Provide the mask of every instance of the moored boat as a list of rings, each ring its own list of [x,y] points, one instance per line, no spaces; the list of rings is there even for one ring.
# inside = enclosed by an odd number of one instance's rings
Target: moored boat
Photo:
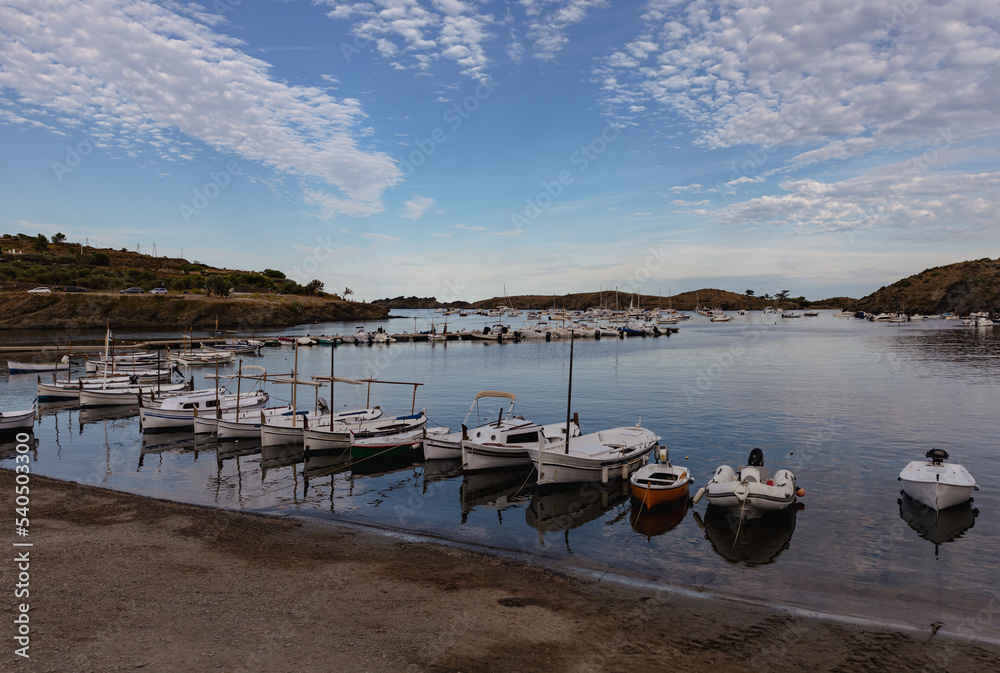
[[[941,449],[931,449],[926,454],[927,460],[909,462],[898,476],[903,485],[903,491],[913,499],[938,511],[964,503],[970,499],[973,491],[979,488],[974,479],[964,466],[954,463],[945,463],[949,456],[947,452]]]
[[[54,363],[13,361],[9,360],[7,362],[9,373],[14,374],[65,370],[69,370],[70,366],[70,361],[68,356],[64,356],[61,360]]]
[[[29,430],[33,428],[37,405],[37,401],[33,403],[31,408],[26,410],[4,411],[0,412],[0,433],[13,433],[21,431]]]
[[[462,454],[461,447],[463,436],[467,431],[472,414],[478,410],[481,414],[480,400],[492,398],[510,400],[505,413],[502,405],[499,411],[498,419],[511,419],[516,401],[516,397],[513,393],[498,391],[485,390],[477,393],[462,424],[462,431],[444,434],[437,434],[427,437],[424,443],[424,459],[460,459]],[[477,413],[478,421],[474,427],[482,427],[482,417]]]
[[[711,505],[724,508],[744,518],[750,519],[759,517],[768,512],[782,510],[795,502],[797,497],[804,497],[804,490],[797,488],[794,475],[787,469],[777,470],[771,478],[764,466],[763,453],[758,447],[751,451],[746,465],[737,472],[727,465],[718,467],[709,483],[695,497],[695,503],[699,500],[703,492]]]
[[[619,427],[586,434],[582,433],[577,424],[571,422],[568,443],[566,439],[566,423],[543,425],[540,430],[541,439],[535,446],[527,448],[536,468],[538,485],[593,482],[607,483],[616,478],[628,479],[630,474],[640,467],[643,461],[660,437],[640,425]]]
[[[632,493],[645,507],[650,508],[667,503],[673,503],[687,497],[690,484],[694,481],[686,467],[674,466],[670,463],[667,447],[657,446],[653,453],[657,462],[650,462],[636,470],[630,477],[630,485]]]

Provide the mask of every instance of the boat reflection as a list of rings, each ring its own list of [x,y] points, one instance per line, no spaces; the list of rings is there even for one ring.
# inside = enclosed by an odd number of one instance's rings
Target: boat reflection
[[[428,485],[437,482],[444,481],[462,476],[462,463],[460,458],[454,459],[438,459],[424,460],[423,476],[424,492],[426,493]]]
[[[236,441],[220,441],[215,437],[211,435],[195,435],[197,445],[200,447],[210,445],[215,446],[217,461],[222,462],[226,460],[255,454],[261,452],[261,442],[255,439]]]
[[[528,482],[533,468],[517,470],[503,470],[488,472],[471,473],[463,476],[460,488],[460,498],[463,524],[467,523],[468,514],[479,506],[497,511],[498,520],[502,525],[502,511],[510,507],[528,502],[534,490],[534,484]]]
[[[973,507],[972,500],[940,511],[936,511],[902,493],[898,501],[901,518],[922,538],[935,544],[935,557],[937,557],[939,545],[954,541],[963,536],[965,532],[974,526],[979,510]]]
[[[40,418],[47,415],[57,415],[60,411],[80,409],[79,400],[59,400],[48,402],[39,402],[37,406],[37,417]]]
[[[540,532],[561,531],[568,531],[600,517],[617,505],[629,499],[630,491],[628,480],[616,480],[608,484],[603,484],[599,482],[578,484],[574,488],[555,491],[548,490],[541,492],[537,490],[533,493],[525,515],[527,524]]]
[[[79,412],[79,420],[81,431],[84,425],[110,420],[121,420],[137,416],[139,412],[138,406],[133,407],[121,406],[114,406],[110,407],[93,407],[81,408]]]
[[[305,454],[303,445],[273,445],[262,447],[259,439],[242,439],[240,443],[248,443],[261,452],[261,459],[260,463],[263,470],[284,467],[304,462]]]
[[[37,450],[39,443],[39,439],[29,432],[28,437],[26,441],[17,441],[17,435],[5,435],[0,443],[0,460],[15,458],[18,454],[17,449],[18,445],[27,445],[28,451],[35,462],[38,459]]]
[[[709,506],[703,519],[696,511],[693,515],[696,523],[704,531],[714,551],[727,561],[741,567],[750,568],[773,563],[782,552],[789,548],[791,538],[795,528],[796,514],[802,503],[776,512],[770,512],[758,518],[740,520],[739,516],[723,508]]]
[[[332,450],[302,451],[303,469],[303,476],[307,480],[342,472],[350,467],[350,447]]]
[[[654,536],[663,534],[677,527],[683,520],[691,504],[691,498],[687,497],[676,501],[652,508],[645,507],[640,500],[632,496],[631,501],[630,523],[633,529],[649,539]]]
[[[197,439],[192,431],[182,432],[145,434],[141,435],[141,445],[138,468],[142,468],[147,456],[157,456],[166,452],[193,452],[196,461],[200,452],[216,448],[214,444],[206,444]]]

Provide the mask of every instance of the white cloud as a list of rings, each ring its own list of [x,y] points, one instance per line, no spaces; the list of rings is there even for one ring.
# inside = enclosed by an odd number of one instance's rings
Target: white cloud
[[[676,200],[671,201],[671,205],[683,207],[690,207],[704,205],[709,205],[709,200],[694,201]]]
[[[486,231],[487,229],[486,227],[478,226],[468,226],[460,223],[454,225],[453,228],[456,229],[471,231],[480,232]]]
[[[945,3],[874,0],[846,4],[840,0],[772,0],[768,2],[719,3],[707,0],[650,0],[641,37],[606,58],[595,74],[609,110],[625,114],[629,106],[652,102],[687,119],[696,134],[696,142],[713,148],[747,144],[769,147],[808,143],[813,146],[799,157],[800,163],[865,154],[879,149],[932,142],[939,129],[953,123],[965,142],[1000,132],[1000,78],[995,77],[995,65],[1000,59],[1000,33],[994,13],[977,0],[955,0]]]
[[[404,202],[405,209],[402,217],[413,220],[417,220],[421,218],[429,207],[434,204],[434,199],[430,197],[416,196],[414,199]]]
[[[362,237],[379,243],[384,242],[393,242],[401,240],[399,237],[389,235],[367,232],[360,234]]]
[[[464,75],[480,80],[485,79],[489,60],[483,43],[492,37],[488,27],[496,21],[491,14],[480,13],[478,3],[459,0],[433,0],[423,5],[415,0],[381,0],[376,3],[342,3],[335,0],[323,0],[323,4],[333,8],[326,14],[331,19],[355,21],[351,31],[359,38],[374,41],[380,53],[387,58],[407,54],[412,60],[410,67],[426,71],[438,58],[454,61]],[[409,67],[397,60],[392,64],[398,68]]]
[[[521,4],[525,7],[526,13],[537,18],[529,22],[526,38],[534,44],[534,56],[540,60],[548,61],[554,59],[556,54],[570,41],[566,34],[570,27],[582,21],[592,9],[608,6],[606,0],[522,0]]]
[[[335,99],[317,87],[285,85],[269,77],[269,64],[242,53],[239,41],[213,31],[211,26],[145,0],[95,0],[85,3],[60,3],[57,11],[47,11],[47,5],[29,0],[9,0],[0,7],[0,88],[17,93],[0,103],[6,110],[2,118],[9,123],[31,118],[53,129],[85,129],[104,146],[117,145],[130,154],[143,147],[154,149],[162,158],[189,156],[191,143],[200,143],[242,159],[266,165],[307,182],[313,192],[336,189],[325,201],[329,214],[367,215],[381,210],[380,197],[385,188],[401,180],[399,171],[388,155],[359,148],[357,122],[364,116],[358,100]]]

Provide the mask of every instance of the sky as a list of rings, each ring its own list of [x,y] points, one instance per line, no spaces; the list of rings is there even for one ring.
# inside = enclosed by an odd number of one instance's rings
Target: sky
[[[317,277],[331,293],[350,287],[359,300],[418,295],[448,301],[614,289],[664,295],[706,288],[820,298],[865,295],[924,268],[999,255],[1000,162],[996,146],[1000,132],[1000,5],[991,0],[743,0],[739,1],[477,0],[213,0],[196,3],[131,0],[0,0],[0,233],[64,234],[71,240],[243,269],[277,268],[303,283]]]

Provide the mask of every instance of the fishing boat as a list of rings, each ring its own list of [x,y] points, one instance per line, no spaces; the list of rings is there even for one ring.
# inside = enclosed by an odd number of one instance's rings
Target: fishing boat
[[[96,387],[84,387],[78,391],[81,408],[91,407],[129,405],[136,404],[138,397],[154,395],[159,396],[164,396],[184,390],[191,390],[190,384],[185,382],[173,384],[147,383],[149,384],[135,385],[127,382],[125,383],[109,383]]]
[[[747,464],[737,472],[727,465],[722,465],[716,470],[708,484],[695,495],[694,503],[698,502],[703,494],[708,497],[709,504],[727,509],[743,518],[750,519],[757,518],[768,512],[783,510],[795,502],[797,497],[802,497],[805,493],[803,489],[797,488],[794,475],[788,469],[780,469],[770,478],[764,464],[763,452],[758,448],[754,448],[749,455]]]
[[[267,406],[268,394],[262,391],[237,394],[226,394],[224,389],[205,389],[165,399],[158,407],[151,406],[144,400],[140,401],[140,426],[143,432],[174,431],[185,429],[193,430],[195,410],[204,415],[214,415],[219,407],[224,412],[238,408],[248,410]]]
[[[949,458],[947,451],[932,448],[925,455],[927,461],[910,461],[898,476],[903,485],[903,491],[913,499],[938,511],[967,502],[971,497],[973,491],[979,488],[974,479],[963,465],[943,462]]]
[[[373,418],[359,418],[351,422],[335,422],[331,424],[316,424],[302,430],[301,439],[307,451],[312,451],[348,448],[358,439],[403,433],[422,428],[426,425],[427,419],[425,410],[418,413],[396,416],[381,416]],[[382,413],[377,407],[372,409],[372,413]]]
[[[419,449],[427,436],[434,436],[448,433],[448,429],[441,427],[426,428],[426,418],[420,427],[404,431],[376,436],[351,439],[351,458],[356,461],[361,459],[400,457],[405,456]]]
[[[13,374],[54,371],[63,370],[69,370],[70,366],[70,361],[68,356],[63,356],[60,361],[53,363],[12,361],[8,360],[7,362],[9,374]]]
[[[168,360],[187,367],[230,363],[234,360],[235,356],[234,352],[226,350],[194,350],[186,353],[178,354],[168,354]]]
[[[61,400],[79,400],[81,388],[101,388],[106,383],[130,384],[134,385],[155,383],[157,381],[168,382],[172,376],[173,370],[148,370],[134,374],[116,374],[105,377],[82,377],[75,379],[55,379],[53,374],[53,382],[49,383],[44,382],[37,376],[37,389],[39,402],[49,402]]]
[[[690,484],[694,481],[686,467],[670,465],[668,448],[658,445],[653,452],[657,462],[650,462],[636,470],[630,477],[631,492],[645,507],[650,508],[667,503],[674,503],[687,497]]]
[[[477,422],[475,428],[482,427],[482,411],[479,401],[485,398],[504,399],[510,401],[506,409],[501,405],[497,420],[505,419],[510,420],[513,416],[516,397],[513,393],[498,391],[485,390],[477,393],[462,424],[462,430],[458,432],[445,434],[437,434],[427,437],[424,443],[424,457],[429,460],[436,459],[461,459],[461,445],[463,437],[468,431],[469,421],[475,411],[477,415]]]
[[[25,410],[7,411],[0,412],[0,433],[15,433],[19,431],[31,430],[33,428],[37,404],[36,400],[30,409]]]
[[[532,460],[528,452],[530,447],[536,447],[540,439],[540,426],[518,417],[503,419],[463,432],[461,448],[463,471],[471,471],[513,467],[531,464]]]
[[[536,468],[538,485],[543,486],[547,484],[596,482],[605,483],[617,478],[628,479],[630,474],[638,469],[660,437],[640,425],[620,427],[584,434],[576,423],[569,423],[569,439],[567,443],[566,423],[541,426],[537,445],[528,448],[528,453]]]

